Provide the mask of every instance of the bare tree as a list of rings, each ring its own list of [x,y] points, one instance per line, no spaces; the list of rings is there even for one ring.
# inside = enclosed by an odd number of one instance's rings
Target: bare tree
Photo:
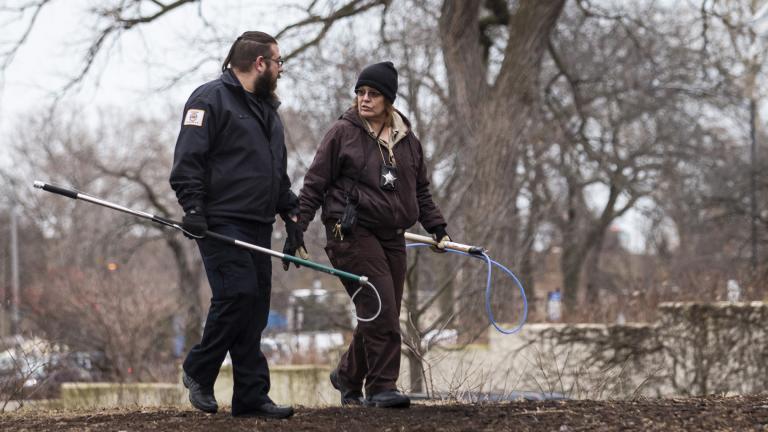
[[[605,234],[614,220],[633,208],[638,201],[655,190],[662,172],[693,153],[693,146],[687,139],[697,127],[691,108],[708,88],[697,78],[698,52],[686,45],[685,28],[671,21],[653,22],[651,17],[660,5],[638,5],[636,10],[625,8],[614,13],[590,9],[578,1],[562,23],[562,33],[548,46],[554,72],[545,89],[548,110],[563,132],[553,163],[563,181],[550,185],[563,196],[559,209],[552,217],[561,234],[562,249],[561,264],[565,302],[572,309],[576,304],[585,266],[589,266],[586,303],[593,304],[600,298],[595,278],[599,273],[599,261]]]
[[[165,143],[170,139],[168,130],[160,122],[140,119],[126,120],[119,122],[131,126],[117,130],[110,127],[113,123],[107,114],[102,120],[103,124],[92,132],[71,126],[64,128],[62,124],[75,124],[64,118],[45,125],[33,124],[23,128],[16,145],[14,171],[3,173],[3,177],[16,186],[11,190],[26,207],[27,211],[43,230],[78,245],[76,250],[61,256],[70,266],[87,268],[95,262],[103,262],[105,256],[119,254],[159,242],[166,245],[175,264],[177,294],[174,311],[183,318],[185,342],[188,347],[199,339],[203,314],[200,299],[201,265],[187,241],[171,230],[162,230],[141,221],[91,206],[73,208],[70,201],[29,193],[32,178],[39,178],[79,188],[90,194],[103,197],[124,205],[172,218],[175,199],[167,186],[167,168],[170,164],[170,154]],[[128,239],[128,243],[120,247],[119,242]],[[138,239],[130,240],[139,232]]]

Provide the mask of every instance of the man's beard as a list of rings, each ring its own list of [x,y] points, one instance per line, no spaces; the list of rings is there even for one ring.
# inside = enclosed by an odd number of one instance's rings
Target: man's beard
[[[275,92],[277,84],[277,75],[272,74],[270,70],[267,70],[256,78],[254,82],[254,94],[258,97],[264,99],[277,99]]]

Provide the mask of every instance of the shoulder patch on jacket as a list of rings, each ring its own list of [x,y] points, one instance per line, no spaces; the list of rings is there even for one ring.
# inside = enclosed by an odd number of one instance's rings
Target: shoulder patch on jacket
[[[203,119],[206,111],[199,109],[189,109],[185,115],[183,125],[189,125],[201,127],[203,124]]]

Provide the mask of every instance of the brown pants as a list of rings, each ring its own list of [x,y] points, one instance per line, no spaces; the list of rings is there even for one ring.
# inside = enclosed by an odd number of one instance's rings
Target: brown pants
[[[400,367],[401,343],[399,316],[406,270],[406,252],[403,232],[375,233],[368,229],[358,226],[341,240],[334,237],[330,226],[326,226],[327,245],[325,250],[334,267],[354,274],[367,276],[379,293],[382,305],[381,314],[372,322],[358,322],[348,349],[341,358],[338,368],[340,380],[351,390],[361,390],[364,383],[367,396],[395,389]],[[364,318],[373,316],[378,308],[378,302],[372,290],[366,287],[354,298],[357,315]],[[358,283],[341,280],[350,296],[359,288]]]

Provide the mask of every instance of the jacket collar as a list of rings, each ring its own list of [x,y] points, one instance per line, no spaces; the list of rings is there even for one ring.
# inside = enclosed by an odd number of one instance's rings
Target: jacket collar
[[[399,111],[396,108],[393,113],[393,130],[398,132],[393,145],[403,139],[411,130],[411,124],[407,117]],[[344,119],[359,127],[364,131],[370,135],[371,131],[367,122],[359,116],[357,110],[353,107],[351,107],[338,118],[340,119]],[[373,136],[375,139],[375,132]]]
[[[407,121],[403,115],[399,111],[395,110],[393,113],[393,124],[392,128],[394,132],[394,141],[391,146],[393,146],[403,139],[407,134],[410,129],[409,124],[406,124]]]
[[[227,68],[221,75],[221,79],[224,84],[230,87],[243,89],[241,90],[245,91],[242,85],[234,74],[231,68]]]

